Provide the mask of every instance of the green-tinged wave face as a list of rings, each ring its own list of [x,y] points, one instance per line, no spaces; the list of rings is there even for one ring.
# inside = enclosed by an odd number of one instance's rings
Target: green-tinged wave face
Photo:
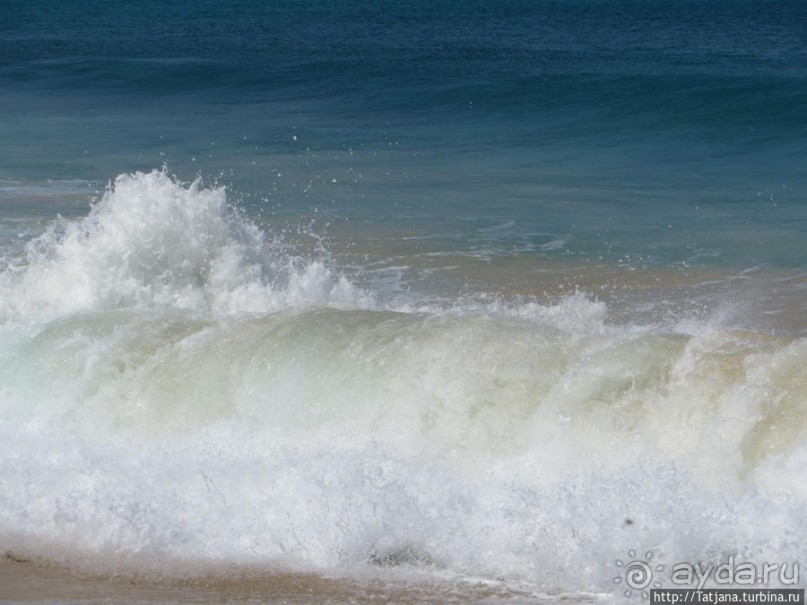
[[[555,448],[577,452],[565,464],[586,467],[595,463],[607,466],[648,454],[666,459],[691,458],[710,452],[705,461],[737,476],[747,474],[771,455],[791,455],[805,429],[805,343],[740,331],[707,327],[697,334],[643,327],[608,327],[603,307],[580,296],[551,307],[532,305],[487,310],[407,313],[384,310],[317,309],[211,319],[173,310],[160,312],[110,311],[65,315],[36,325],[8,323],[3,327],[2,378],[9,416],[20,422],[47,422],[69,433],[125,431],[144,439],[160,440],[224,424],[265,431],[277,440],[303,441],[314,436],[342,446],[363,446],[378,440],[402,455],[430,454],[462,467],[468,459],[556,455]]]

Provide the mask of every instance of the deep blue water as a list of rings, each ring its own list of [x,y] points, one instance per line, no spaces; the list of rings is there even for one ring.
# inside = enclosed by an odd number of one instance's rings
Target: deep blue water
[[[300,209],[333,201],[349,215],[361,196],[372,196],[372,215],[389,213],[394,202],[425,206],[427,211],[481,215],[490,212],[529,218],[545,211],[546,196],[532,190],[547,186],[583,189],[584,204],[613,206],[609,213],[652,230],[673,215],[686,227],[696,226],[694,205],[715,209],[731,229],[758,224],[804,231],[802,164],[807,86],[807,7],[796,1],[569,1],[517,2],[193,2],[5,2],[0,27],[0,85],[4,134],[0,170],[6,179],[107,179],[121,172],[157,167],[166,161],[178,174],[230,175],[239,188],[269,195],[277,181],[275,165],[286,165],[304,180],[307,162],[323,172],[395,173],[384,185],[323,186],[317,195],[301,196],[300,186],[277,184],[284,191],[271,202]],[[793,240],[790,253],[756,250],[756,261],[803,265],[803,240]],[[570,222],[548,210],[549,225],[571,229]],[[356,160],[330,161],[322,155],[361,152]]]

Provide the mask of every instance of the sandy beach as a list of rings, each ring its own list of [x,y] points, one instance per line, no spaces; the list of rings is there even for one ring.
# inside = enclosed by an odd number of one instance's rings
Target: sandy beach
[[[228,579],[217,575],[205,579],[156,581],[150,578],[112,577],[99,577],[55,567],[7,560],[0,564],[0,598],[1,602],[44,603],[106,602],[127,603],[214,603],[233,602],[256,603],[345,603],[416,602],[403,595],[380,595],[370,587],[339,580],[330,580],[303,574],[277,574],[263,577],[241,575]]]
[[[400,581],[334,579],[306,573],[258,573],[250,571],[239,571],[226,575],[221,571],[202,578],[157,580],[153,578],[97,576],[54,566],[45,566],[6,557],[0,562],[0,603],[30,603],[53,604],[80,603],[116,603],[125,604],[158,603],[168,604],[199,603],[333,604],[398,603],[402,604],[491,603],[589,602],[585,599],[574,601],[561,597],[540,596],[489,585],[468,585],[458,586],[411,583]]]

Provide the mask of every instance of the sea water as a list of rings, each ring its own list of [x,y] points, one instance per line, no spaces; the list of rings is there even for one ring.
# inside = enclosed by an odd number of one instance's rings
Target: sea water
[[[376,577],[517,588],[518,594],[620,602],[656,585],[671,586],[675,564],[787,564],[786,580],[805,554],[807,390],[807,205],[805,199],[807,56],[805,4],[789,0],[720,1],[349,2],[6,2],[0,28],[0,548],[11,556],[101,573],[182,576],[206,569],[306,570],[338,577]],[[652,562],[653,584],[629,586],[629,562]]]

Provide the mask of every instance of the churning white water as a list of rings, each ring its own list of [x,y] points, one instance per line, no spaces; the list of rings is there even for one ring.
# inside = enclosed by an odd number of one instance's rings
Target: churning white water
[[[104,571],[181,573],[185,562],[344,571],[393,567],[428,573],[524,582],[549,592],[620,594],[613,582],[628,551],[653,552],[657,561],[723,561],[731,554],[749,561],[794,562],[803,558],[807,521],[805,422],[807,418],[807,341],[737,329],[716,319],[643,324],[610,322],[608,306],[581,293],[554,301],[397,305],[355,286],[322,259],[296,257],[227,204],[225,190],[182,184],[161,172],[120,176],[85,219],[57,221],[0,274],[0,545],[23,556]]]

